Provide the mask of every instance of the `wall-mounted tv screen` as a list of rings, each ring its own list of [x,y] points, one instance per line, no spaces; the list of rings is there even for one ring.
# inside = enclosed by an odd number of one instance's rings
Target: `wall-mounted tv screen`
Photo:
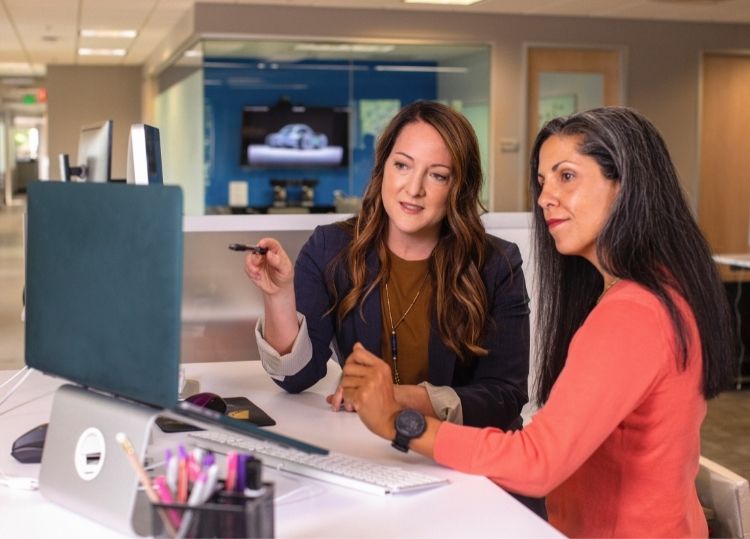
[[[251,167],[339,167],[348,165],[349,141],[349,116],[347,108],[290,106],[284,107],[271,107],[251,106],[243,108],[242,125],[242,148],[241,165]]]

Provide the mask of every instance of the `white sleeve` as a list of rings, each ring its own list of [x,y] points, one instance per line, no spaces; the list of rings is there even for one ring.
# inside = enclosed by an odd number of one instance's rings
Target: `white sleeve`
[[[448,386],[436,386],[426,382],[418,384],[426,389],[434,411],[438,418],[455,424],[462,425],[463,421],[462,404],[456,391],[452,388]]]
[[[305,316],[297,311],[297,317],[299,325],[299,330],[290,352],[282,356],[264,339],[263,334],[264,315],[258,319],[255,329],[255,336],[262,365],[268,374],[275,379],[281,381],[287,376],[295,375],[306,366],[312,359],[312,346],[307,327]]]

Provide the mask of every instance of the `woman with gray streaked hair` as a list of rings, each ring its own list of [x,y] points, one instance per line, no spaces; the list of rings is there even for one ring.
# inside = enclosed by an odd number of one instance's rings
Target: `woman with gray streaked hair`
[[[458,470],[487,476],[504,487],[531,496],[546,496],[549,522],[568,536],[607,536],[648,537],[706,536],[708,531],[695,488],[700,452],[700,427],[706,412],[706,401],[727,386],[734,354],[727,300],[708,247],[690,211],[665,144],[657,129],[640,114],[628,108],[606,107],[552,120],[542,128],[532,149],[530,182],[537,205],[534,209],[540,364],[537,398],[543,406],[528,427],[518,432],[452,425],[427,417],[411,439],[410,448]],[[355,347],[344,368],[343,392],[369,428],[387,440],[402,434],[404,413],[414,420],[414,412],[402,410],[394,400],[386,369],[361,347]]]

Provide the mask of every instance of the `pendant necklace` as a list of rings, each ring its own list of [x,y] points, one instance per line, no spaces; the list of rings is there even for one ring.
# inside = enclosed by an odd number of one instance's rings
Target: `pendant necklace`
[[[613,287],[616,283],[620,281],[620,277],[617,277],[607,285],[604,288],[602,292],[599,296],[596,301],[596,305],[597,304],[601,301],[602,297],[606,294],[609,289]]]
[[[387,304],[391,330],[391,354],[394,367],[394,380],[396,384],[401,384],[398,369],[398,363],[397,342],[396,329],[404,320],[417,301],[422,291],[430,272],[428,272],[425,276],[414,298],[399,320],[394,325],[391,309],[389,293],[388,287],[388,283],[385,284],[385,288]]]

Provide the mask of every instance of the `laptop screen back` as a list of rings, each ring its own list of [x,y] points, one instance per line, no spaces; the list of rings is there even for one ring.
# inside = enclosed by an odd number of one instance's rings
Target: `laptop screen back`
[[[179,187],[154,185],[148,187],[120,184],[37,182],[29,185],[27,223],[25,360],[28,366],[49,374],[60,376],[79,384],[155,406],[167,408],[176,405],[180,356],[182,272],[182,194]]]

